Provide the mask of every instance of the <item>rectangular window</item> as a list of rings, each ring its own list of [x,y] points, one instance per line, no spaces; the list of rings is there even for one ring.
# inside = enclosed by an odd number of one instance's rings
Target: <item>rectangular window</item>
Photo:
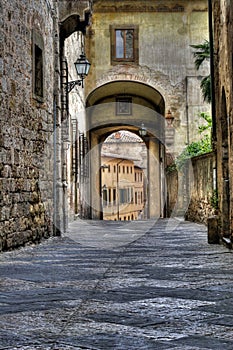
[[[32,63],[33,69],[33,97],[38,100],[38,101],[43,102],[44,94],[44,44],[42,36],[38,32],[34,31],[33,30],[32,51],[32,55],[33,59]]]
[[[117,201],[116,200],[116,189],[114,187],[113,192],[113,202]]]
[[[35,58],[34,56],[35,62],[35,77],[34,90],[34,94],[40,97],[43,97],[43,57],[41,48],[36,45],[35,46]]]
[[[119,203],[122,204],[127,203],[127,189],[120,189],[119,192]]]
[[[137,204],[137,192],[135,192],[135,204]]]
[[[133,56],[134,50],[134,30],[132,29],[118,29],[120,30],[115,30],[115,55],[116,59],[123,59],[128,60],[128,59],[132,60],[134,55]]]
[[[103,205],[106,206],[107,206],[108,203],[107,198],[107,190],[105,190],[107,189],[103,190]]]
[[[111,64],[124,63],[134,63],[138,64],[138,26],[134,26],[130,25],[126,26],[110,26],[111,38]]]
[[[132,113],[132,98],[128,97],[117,97],[116,100],[116,115],[131,115]]]

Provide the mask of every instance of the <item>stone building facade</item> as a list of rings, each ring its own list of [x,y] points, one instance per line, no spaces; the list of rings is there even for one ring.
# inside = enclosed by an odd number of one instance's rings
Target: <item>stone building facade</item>
[[[147,150],[146,146],[142,139],[133,133],[125,131],[119,131],[107,137],[101,148],[101,164],[102,190],[105,189],[105,198],[107,198],[107,202],[103,208],[103,219],[108,220],[128,220],[147,219],[147,206],[146,189],[148,185],[148,173]],[[121,193],[121,196],[124,196],[124,203],[120,204],[120,191],[126,193]]]
[[[30,1],[1,1],[2,22],[1,29],[1,100],[0,155],[1,159],[0,170],[0,202],[1,212],[0,217],[1,249],[8,249],[25,243],[29,241],[36,241],[51,234],[53,222],[50,215],[53,205],[53,198],[44,192],[42,184],[45,176],[51,187],[53,183],[53,159],[45,159],[45,148],[50,135],[53,131],[53,113],[54,85],[57,81],[54,73],[56,45],[54,41],[55,33],[58,33],[58,24],[54,20],[56,14],[52,12],[49,2],[38,1],[35,8]],[[46,175],[44,171],[43,162],[46,162]],[[46,70],[43,66],[43,61],[46,61]]]
[[[91,207],[98,208],[99,191],[102,183],[95,182],[100,166],[100,153],[98,149],[98,144],[102,143],[109,134],[123,128],[138,135],[142,122],[148,131],[145,140],[150,157],[148,175],[149,187],[148,192],[150,217],[164,216],[165,196],[165,183],[164,179],[165,153],[179,154],[188,143],[200,137],[196,131],[199,123],[198,114],[209,110],[209,105],[203,103],[200,88],[200,77],[207,75],[209,71],[208,65],[204,66],[198,73],[194,67],[193,51],[190,45],[200,43],[208,38],[208,18],[207,13],[208,5],[207,1],[153,1],[102,1],[94,0],[93,5],[93,11],[91,24],[88,28],[85,40],[87,56],[92,63],[92,68],[89,76],[86,81],[86,100],[88,111],[87,121],[86,125],[89,143],[92,154],[90,163],[93,176],[90,180],[92,190],[90,199]],[[128,114],[118,114],[117,107],[120,99],[130,102],[132,107]],[[175,119],[171,128],[167,128],[164,117],[170,114]],[[91,217],[98,219],[101,209],[90,212]]]
[[[16,0],[9,1],[3,0],[0,5],[1,22],[0,27],[0,86],[1,90],[0,115],[0,250],[11,249],[30,242],[39,242],[41,238],[50,236],[64,231],[65,224],[64,205],[65,181],[65,158],[64,135],[62,131],[62,123],[67,117],[67,105],[64,109],[64,93],[61,82],[62,68],[63,45],[65,38],[75,31],[83,32],[88,23],[91,1],[56,1],[50,0],[26,1]]]
[[[217,181],[219,208],[219,222],[218,224],[220,236],[231,239],[233,235],[233,83],[232,85],[233,69],[232,61],[233,53],[233,43],[232,39],[233,31],[233,13],[232,2],[229,0],[212,0],[213,25],[214,31],[213,52],[214,74],[214,88],[215,92],[213,108],[214,112],[214,140],[216,148],[217,170]]]
[[[111,155],[107,155],[101,157],[102,163],[101,173],[103,186],[102,187],[102,200],[103,218],[104,220],[125,221],[138,220],[146,217],[146,209],[145,204],[146,200],[144,191],[145,177],[143,170],[139,167],[137,167],[131,159],[125,159]]]

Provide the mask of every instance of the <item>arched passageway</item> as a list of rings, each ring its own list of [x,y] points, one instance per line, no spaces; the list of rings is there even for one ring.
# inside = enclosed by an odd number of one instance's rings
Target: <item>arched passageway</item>
[[[164,216],[165,193],[164,176],[164,163],[165,153],[164,130],[164,114],[165,106],[164,99],[158,91],[145,84],[131,81],[116,81],[104,85],[93,91],[87,98],[87,111],[86,120],[89,145],[88,161],[90,165],[90,169],[89,190],[86,190],[85,197],[85,201],[90,210],[90,218],[95,219],[102,219],[103,215],[102,206],[101,160],[101,145],[109,135],[122,129],[139,135],[143,125],[146,130],[146,134],[143,138],[147,149],[147,166],[148,170],[147,187],[147,211],[146,216],[149,218],[156,218]]]
[[[147,208],[148,169],[147,148],[145,143],[142,138],[131,132],[123,130],[120,130],[107,137],[101,147],[101,189],[103,220],[112,220],[129,221],[143,219],[147,218]]]

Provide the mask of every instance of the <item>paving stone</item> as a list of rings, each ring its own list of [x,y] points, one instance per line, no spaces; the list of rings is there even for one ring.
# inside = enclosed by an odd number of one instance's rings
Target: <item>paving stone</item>
[[[207,231],[205,226],[178,220],[174,221],[174,229],[167,231],[168,219],[155,222],[138,221],[130,224],[130,230],[126,224],[103,222],[73,222],[66,236],[48,239],[39,245],[29,246],[15,251],[2,253],[0,257],[0,281],[1,285],[0,298],[0,350],[71,350],[75,349],[100,350],[127,350],[144,349],[199,350],[232,349],[233,329],[233,253],[222,245],[207,245]],[[137,239],[132,232],[137,232]],[[102,238],[107,236],[107,243]]]

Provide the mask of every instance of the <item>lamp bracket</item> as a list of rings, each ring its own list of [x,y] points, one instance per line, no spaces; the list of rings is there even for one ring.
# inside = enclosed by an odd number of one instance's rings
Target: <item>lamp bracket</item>
[[[81,86],[82,86],[83,89],[83,79],[81,79],[79,80],[71,81],[66,84],[67,88],[67,92],[69,93],[76,85]]]

